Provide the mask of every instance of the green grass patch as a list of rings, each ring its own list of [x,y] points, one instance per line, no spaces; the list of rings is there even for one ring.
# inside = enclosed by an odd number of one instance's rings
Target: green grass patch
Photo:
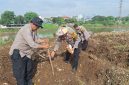
[[[42,33],[48,34],[46,33],[52,33],[52,34],[56,32],[58,28],[59,27],[55,24],[51,24],[45,23],[47,24],[43,24],[44,29],[43,27],[43,29],[38,29],[40,30],[37,32]]]
[[[12,42],[14,40],[9,39],[11,40],[0,40],[0,46],[6,45],[8,43]]]
[[[55,24],[51,24],[45,23],[47,24],[43,24],[43,27],[46,29],[54,29],[59,27]]]

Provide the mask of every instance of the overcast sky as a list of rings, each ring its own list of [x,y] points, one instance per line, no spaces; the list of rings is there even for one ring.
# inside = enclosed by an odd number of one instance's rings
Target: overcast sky
[[[57,16],[75,16],[81,14],[85,16],[93,16],[97,15],[112,16],[118,16],[119,14],[119,8],[120,0],[0,0],[1,5],[0,6],[0,14],[4,12],[5,10],[14,11],[15,14],[17,15],[21,15],[25,14],[25,13],[30,11],[35,12],[42,16],[46,17]],[[129,0],[123,0],[122,15],[122,16],[126,16],[129,15]]]

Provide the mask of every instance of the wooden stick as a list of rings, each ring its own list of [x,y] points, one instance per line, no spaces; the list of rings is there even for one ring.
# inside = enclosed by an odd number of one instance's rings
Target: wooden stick
[[[50,50],[48,48],[48,55],[50,62],[52,70],[53,75],[54,75],[54,71],[53,66],[51,59]]]
[[[38,53],[39,56],[45,59],[45,57]]]

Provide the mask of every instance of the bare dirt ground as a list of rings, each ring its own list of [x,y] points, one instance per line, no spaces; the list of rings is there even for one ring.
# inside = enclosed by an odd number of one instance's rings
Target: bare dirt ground
[[[109,33],[105,32],[107,33],[103,33],[93,34],[89,40],[89,45],[86,51],[82,51],[80,55],[78,69],[76,73],[73,73],[71,70],[71,64],[67,64],[64,62],[64,58],[63,50],[61,49],[56,58],[52,61],[54,69],[54,76],[52,73],[51,66],[49,62],[50,61],[37,61],[37,66],[36,68],[37,70],[33,79],[35,85],[129,85],[129,36],[129,32]],[[7,44],[7,45],[0,47],[0,85],[15,85],[16,82],[13,76],[12,71],[11,65],[12,65],[10,58],[8,54],[9,49],[11,45],[11,43]],[[51,40],[51,45],[53,45],[53,43]],[[35,57],[39,57],[38,55]]]

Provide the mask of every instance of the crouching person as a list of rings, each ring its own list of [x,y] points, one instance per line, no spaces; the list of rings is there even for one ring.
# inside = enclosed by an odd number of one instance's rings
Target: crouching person
[[[57,36],[54,49],[51,54],[51,55],[53,58],[56,52],[62,44],[60,43],[62,42],[66,42],[67,46],[66,47],[66,53],[65,62],[68,63],[70,59],[70,56],[73,55],[73,58],[72,71],[76,71],[78,66],[78,62],[80,50],[79,47],[80,49],[80,41],[81,41],[79,37],[78,37],[76,33],[72,28],[68,27],[61,27],[57,30],[56,34]]]
[[[90,36],[89,32],[87,31],[85,27],[81,26],[78,26],[76,23],[73,27],[80,38],[81,40],[81,47],[83,51],[86,50],[86,49],[88,45],[88,39]]]
[[[38,39],[36,35],[37,35],[37,30],[40,28],[42,28],[42,23],[43,23],[42,19],[41,19],[37,17],[33,18],[30,22],[31,23],[29,23],[24,26],[19,30],[11,47],[10,50],[9,54],[10,54],[12,61],[13,73],[16,79],[17,83],[17,85],[33,85],[32,82],[33,63],[31,58],[32,52],[33,54],[32,48],[48,48],[49,45],[47,43],[43,43],[45,44],[38,42],[41,41],[43,42],[43,40]]]

